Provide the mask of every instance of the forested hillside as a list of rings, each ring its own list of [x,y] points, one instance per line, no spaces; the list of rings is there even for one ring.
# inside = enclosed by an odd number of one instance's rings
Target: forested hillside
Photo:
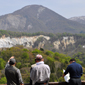
[[[6,79],[4,73],[5,65],[8,60],[11,56],[15,56],[16,61],[17,59],[17,63],[16,65],[20,70],[21,71],[24,82],[25,83],[29,83],[30,75],[30,69],[31,65],[35,63],[34,59],[35,59],[36,54],[41,54],[44,58],[45,63],[49,65],[51,69],[51,76],[50,81],[55,82],[55,81],[59,82],[64,81],[62,77],[63,71],[63,69],[67,69],[66,68],[69,63],[69,60],[72,58],[76,58],[76,61],[82,65],[83,67],[83,73],[84,73],[81,79],[84,80],[85,80],[85,52],[84,54],[85,50],[85,34],[78,34],[62,33],[63,34],[59,33],[55,34],[49,33],[45,33],[41,32],[35,33],[30,34],[30,33],[17,32],[13,32],[9,31],[0,30],[0,36],[1,38],[4,34],[6,38],[7,37],[13,38],[16,37],[20,38],[22,36],[26,36],[30,37],[31,36],[35,36],[42,35],[50,37],[50,40],[46,40],[46,39],[42,37],[38,38],[36,42],[34,42],[33,48],[29,49],[30,48],[25,47],[22,45],[17,45],[13,47],[9,48],[4,48],[0,49],[0,84],[5,83],[6,83]],[[38,50],[38,43],[40,42],[44,42],[43,41],[47,43],[45,43],[43,48],[39,48]],[[55,45],[52,43],[57,42],[57,44]],[[59,48],[54,48],[57,46],[59,46]]]
[[[24,81],[24,83],[29,83],[30,75],[30,69],[31,65],[35,63],[35,60],[34,62],[35,57],[37,54],[41,54],[44,58],[45,63],[49,65],[51,69],[51,74],[50,81],[52,82],[56,82],[54,81],[59,82],[64,81],[62,77],[63,71],[63,69],[67,69],[66,68],[69,63],[69,59],[70,61],[71,57],[67,55],[61,53],[49,51],[50,50],[46,50],[40,49],[42,50],[34,49],[29,50],[25,48],[22,46],[16,46],[18,47],[14,47],[10,48],[0,51],[0,84],[4,83],[2,84],[6,83],[6,79],[4,73],[4,71],[5,65],[8,60],[11,56],[15,56],[16,62],[17,62],[16,67],[18,67],[20,70],[22,74],[22,77]],[[80,61],[77,57],[76,59],[77,63],[80,63],[83,67],[83,71],[84,73],[81,79],[84,80],[85,80],[85,65],[81,62],[83,61]]]
[[[57,34],[43,32],[31,33],[33,34],[29,33],[19,32],[14,32],[10,31],[0,30],[0,40],[4,40],[3,41],[2,43],[0,42],[2,44],[5,43],[5,45],[3,45],[4,47],[7,43],[8,46],[8,44],[11,45],[9,44],[13,45],[14,44],[15,46],[15,42],[17,42],[16,45],[19,45],[19,43],[22,42],[22,46],[23,45],[28,49],[30,49],[26,46],[28,46],[32,48],[36,48],[38,49],[43,48],[43,50],[49,50],[55,52],[63,53],[68,55],[71,56],[75,54],[76,53],[81,52],[85,52],[85,34],[78,34],[62,33],[55,33]],[[44,38],[46,37],[49,37],[49,39]],[[9,39],[7,42],[3,42],[5,41],[8,40],[6,39]],[[44,35],[42,36],[40,38],[40,35]],[[20,38],[22,40],[20,41],[19,40]],[[22,37],[27,36],[24,38]],[[27,38],[28,40],[25,39]],[[15,37],[15,41],[14,39]],[[35,42],[34,40],[35,38]],[[23,39],[23,43],[22,41]],[[9,41],[10,40],[10,43]],[[11,41],[12,40],[14,41]]]

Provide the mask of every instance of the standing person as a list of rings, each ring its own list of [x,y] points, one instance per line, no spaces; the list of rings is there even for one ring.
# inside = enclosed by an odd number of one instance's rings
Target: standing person
[[[21,74],[19,69],[15,67],[16,63],[16,59],[15,61],[14,56],[12,56],[8,61],[5,67],[5,74],[7,81],[7,85],[24,85],[23,82]]]
[[[31,74],[31,70],[32,70],[35,65],[36,67],[36,64],[32,64],[34,65],[31,65],[30,72]],[[32,85],[32,81],[30,77],[30,85]]]
[[[81,77],[83,73],[82,66],[80,64],[76,63],[75,59],[71,59],[70,62],[70,66],[69,64],[66,70],[63,75],[63,77],[68,73],[70,73],[70,76],[69,85],[81,85],[81,81],[80,77]]]
[[[37,54],[35,59],[36,63],[36,66],[33,67],[31,71],[30,76],[32,81],[32,85],[48,85],[48,84],[50,77],[50,67],[48,65],[44,64],[44,60],[42,56],[43,55],[38,54],[38,56]]]

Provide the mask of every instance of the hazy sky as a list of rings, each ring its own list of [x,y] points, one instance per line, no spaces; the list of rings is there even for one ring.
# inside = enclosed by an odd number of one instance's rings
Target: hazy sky
[[[85,16],[85,0],[0,0],[0,16],[3,15],[10,13],[11,13],[24,7],[25,6],[30,5],[34,5],[34,4],[38,5],[42,5],[54,11],[60,15],[61,15],[66,18],[69,18],[77,16]]]

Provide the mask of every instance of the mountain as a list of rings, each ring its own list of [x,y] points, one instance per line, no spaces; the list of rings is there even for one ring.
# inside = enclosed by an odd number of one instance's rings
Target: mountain
[[[81,31],[85,32],[85,25],[83,24],[81,24],[77,22],[67,19],[51,10],[43,6],[39,5],[28,5],[30,6],[26,6],[21,9],[16,11],[12,13],[1,16],[0,17],[0,29],[13,31],[24,32],[32,33],[44,31],[43,32],[57,33],[61,33],[65,32],[70,33],[80,33]]]
[[[81,16],[79,17],[75,17],[69,18],[70,20],[80,22],[78,23],[85,24],[85,16]]]

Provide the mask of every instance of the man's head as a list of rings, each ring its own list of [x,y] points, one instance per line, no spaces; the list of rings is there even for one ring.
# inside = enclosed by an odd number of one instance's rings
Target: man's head
[[[16,64],[16,60],[13,58],[12,57],[9,61],[10,66],[11,65],[15,65]]]
[[[71,59],[70,59],[69,63],[70,61],[70,64],[74,62],[75,62],[77,61],[73,58]]]
[[[42,55],[38,54],[37,53],[35,60],[35,62],[39,62],[44,60],[43,59]]]

